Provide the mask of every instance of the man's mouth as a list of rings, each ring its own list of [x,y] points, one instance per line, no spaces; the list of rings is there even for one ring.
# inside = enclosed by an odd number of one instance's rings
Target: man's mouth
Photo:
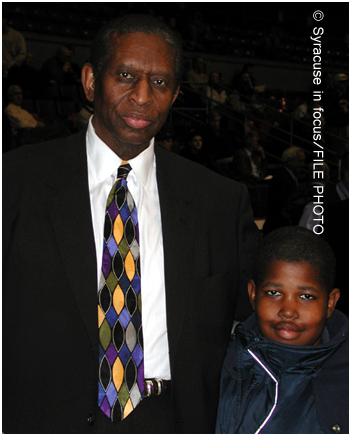
[[[150,125],[151,121],[141,115],[137,114],[127,114],[129,115],[122,116],[122,118],[126,125],[134,129],[142,129]]]

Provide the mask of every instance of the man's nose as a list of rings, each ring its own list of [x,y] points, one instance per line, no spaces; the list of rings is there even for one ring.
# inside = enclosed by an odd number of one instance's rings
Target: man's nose
[[[130,100],[134,101],[137,105],[142,106],[150,104],[152,100],[151,93],[150,84],[147,78],[142,78],[135,82],[132,91],[129,97],[131,99]]]

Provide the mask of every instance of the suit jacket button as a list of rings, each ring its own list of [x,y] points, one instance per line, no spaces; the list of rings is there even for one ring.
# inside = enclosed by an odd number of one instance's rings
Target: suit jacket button
[[[94,422],[94,415],[90,413],[87,418],[87,421],[89,425],[92,425]]]
[[[333,426],[332,429],[334,433],[340,433],[340,429],[341,431],[339,424],[338,426],[337,424]]]

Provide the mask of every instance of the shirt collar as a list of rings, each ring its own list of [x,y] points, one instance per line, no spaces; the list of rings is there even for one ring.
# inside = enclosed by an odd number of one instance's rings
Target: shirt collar
[[[118,156],[98,137],[92,124],[92,116],[89,120],[86,139],[87,147],[87,153],[89,165],[89,170],[93,178],[95,185],[103,181],[112,175],[117,175],[117,170],[123,160]],[[150,141],[150,145],[144,151],[134,158],[128,161],[130,164],[138,179],[146,189],[152,171],[154,159],[154,138]]]

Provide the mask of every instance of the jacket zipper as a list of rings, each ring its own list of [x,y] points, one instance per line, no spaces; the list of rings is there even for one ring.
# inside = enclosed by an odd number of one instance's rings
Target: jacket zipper
[[[274,376],[268,369],[259,359],[251,350],[247,350],[249,353],[253,358],[264,370],[274,382],[275,384],[275,397],[273,406],[266,418],[260,426],[256,431],[255,434],[259,434],[262,429],[266,424],[270,418],[274,411],[276,407],[278,399],[278,382],[276,378]]]

